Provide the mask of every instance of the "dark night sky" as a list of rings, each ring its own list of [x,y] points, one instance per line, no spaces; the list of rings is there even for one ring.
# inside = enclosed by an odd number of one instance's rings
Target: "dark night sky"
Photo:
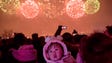
[[[75,29],[80,33],[91,33],[96,30],[102,31],[105,30],[105,26],[110,25],[112,25],[112,0],[100,0],[101,4],[101,7],[99,11],[95,14],[91,15],[87,15],[81,18],[77,19],[73,19],[69,17],[65,14],[62,16],[60,16],[54,19],[50,19],[40,14],[36,18],[32,19],[27,19],[25,18],[21,15],[20,14],[16,15],[11,15],[4,13],[0,10],[0,34],[3,33],[4,30],[13,30],[15,32],[22,32],[26,34],[26,36],[30,36],[31,34],[35,32],[39,33],[39,35],[53,35],[51,34],[55,33],[57,26],[61,24],[67,26],[67,30],[63,30],[63,32],[69,32],[71,33],[73,29]]]

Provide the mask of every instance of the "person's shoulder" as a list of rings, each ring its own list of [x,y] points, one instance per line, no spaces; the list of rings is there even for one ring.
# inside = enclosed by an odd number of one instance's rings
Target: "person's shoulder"
[[[75,58],[70,54],[72,53],[68,53],[63,60],[64,62],[65,63],[76,63],[76,62]]]

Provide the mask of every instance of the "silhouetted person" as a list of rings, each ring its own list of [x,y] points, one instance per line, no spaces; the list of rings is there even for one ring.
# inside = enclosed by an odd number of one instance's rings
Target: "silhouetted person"
[[[38,62],[41,63],[45,63],[45,60],[43,56],[43,47],[45,44],[45,37],[44,36],[40,36],[38,39],[39,44],[40,43],[38,46],[39,48],[38,53],[37,57],[38,55]]]
[[[15,49],[18,49],[20,45],[23,45],[26,40],[26,38],[24,34],[22,33],[15,33],[14,40],[14,44],[13,45]]]
[[[39,50],[39,47],[38,47],[40,43],[38,40],[38,33],[33,33],[32,36],[32,42],[34,46],[35,49]]]
[[[73,35],[68,32],[64,32],[66,33],[62,34],[63,40],[64,42],[67,46],[68,50],[71,51],[72,56],[73,56],[75,59],[78,51],[78,48],[76,47],[73,39]]]
[[[34,47],[32,43],[31,45],[31,40],[26,38],[24,35],[25,34],[20,33],[16,33],[14,39],[14,45],[17,47],[14,47],[9,50],[11,53],[13,57],[13,58],[17,61],[13,63],[18,63],[16,62],[21,63],[35,63],[37,60],[37,51]]]
[[[106,29],[104,33],[108,36],[112,38],[112,25],[110,26],[106,26]]]
[[[82,57],[86,63],[112,63],[112,39],[103,33],[96,32],[92,34],[88,37],[85,37],[81,42],[81,47],[80,45],[81,49],[80,49]]]

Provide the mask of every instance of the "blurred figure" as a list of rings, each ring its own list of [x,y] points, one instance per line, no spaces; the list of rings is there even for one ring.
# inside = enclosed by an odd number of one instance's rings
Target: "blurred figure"
[[[40,50],[38,48],[40,47],[37,47],[41,44],[38,42],[38,33],[33,33],[32,36],[32,42],[34,46],[35,49],[38,50]]]
[[[13,48],[17,49],[22,45],[25,43],[26,39],[25,35],[22,33],[15,33],[14,36],[14,41],[12,47],[13,45]]]
[[[67,46],[68,50],[72,53],[71,54],[75,59],[78,51],[78,48],[76,44],[75,43],[73,35],[68,32],[66,32],[61,36],[63,37],[63,41]]]
[[[32,35],[32,39],[35,40],[39,39],[38,38],[38,33],[33,33]]]
[[[112,25],[110,26],[106,26],[106,30],[104,32],[106,35],[112,38]]]
[[[14,38],[14,43],[15,41],[14,45],[17,46],[12,48],[9,50],[11,52],[14,59],[17,60],[18,63],[36,63],[37,61],[37,53],[36,48],[35,50],[33,44],[31,44],[31,40],[29,39],[25,39],[27,38],[23,35],[25,34],[19,33],[17,33]]]
[[[112,57],[111,59],[112,55],[112,39],[103,33],[102,33],[97,32],[92,34],[88,37],[85,37],[81,42],[80,50],[82,57],[85,61],[87,63],[112,63]]]
[[[43,47],[45,44],[45,37],[44,36],[40,36],[38,39],[39,44],[40,43],[38,46],[39,48],[38,53],[37,57],[38,55],[38,62],[41,63],[45,63],[45,60],[43,56]]]
[[[81,41],[83,41],[83,38],[84,39],[88,36],[86,35],[77,35],[73,36],[76,37],[74,39],[76,43],[77,46],[78,44],[77,48],[78,46],[78,50],[76,58],[76,62],[79,63],[85,63],[83,57],[81,48],[82,46]],[[83,42],[83,43],[84,43],[85,42]]]
[[[11,48],[10,44],[11,46],[10,41],[12,41],[12,39],[2,39],[2,44],[1,48],[2,58],[0,59],[2,59],[1,63],[6,63],[10,62],[11,63],[13,61],[14,63],[13,57],[12,59],[12,55],[9,51],[10,47]]]
[[[73,42],[73,37],[71,33],[67,32],[65,32],[64,34],[63,32],[62,38],[63,36],[63,41],[68,42]]]
[[[0,62],[3,62],[3,57],[2,59],[3,55],[2,56],[3,53],[3,45],[1,37],[0,38]]]
[[[45,44],[45,37],[44,36],[40,36],[38,39],[38,41],[40,42],[42,49]]]

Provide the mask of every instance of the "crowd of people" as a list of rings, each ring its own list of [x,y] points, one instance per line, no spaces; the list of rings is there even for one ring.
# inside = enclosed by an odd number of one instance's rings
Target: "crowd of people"
[[[94,32],[89,35],[84,34],[80,34],[75,30],[73,30],[73,33],[66,32],[62,34],[61,33],[63,25],[59,25],[57,30],[56,31],[53,36],[42,36],[38,37],[38,33],[34,33],[32,34],[32,38],[26,38],[24,34],[22,33],[15,33],[13,38],[5,39],[0,39],[0,63],[112,63],[112,30],[112,26],[106,26],[106,27],[105,31],[99,32]]]

